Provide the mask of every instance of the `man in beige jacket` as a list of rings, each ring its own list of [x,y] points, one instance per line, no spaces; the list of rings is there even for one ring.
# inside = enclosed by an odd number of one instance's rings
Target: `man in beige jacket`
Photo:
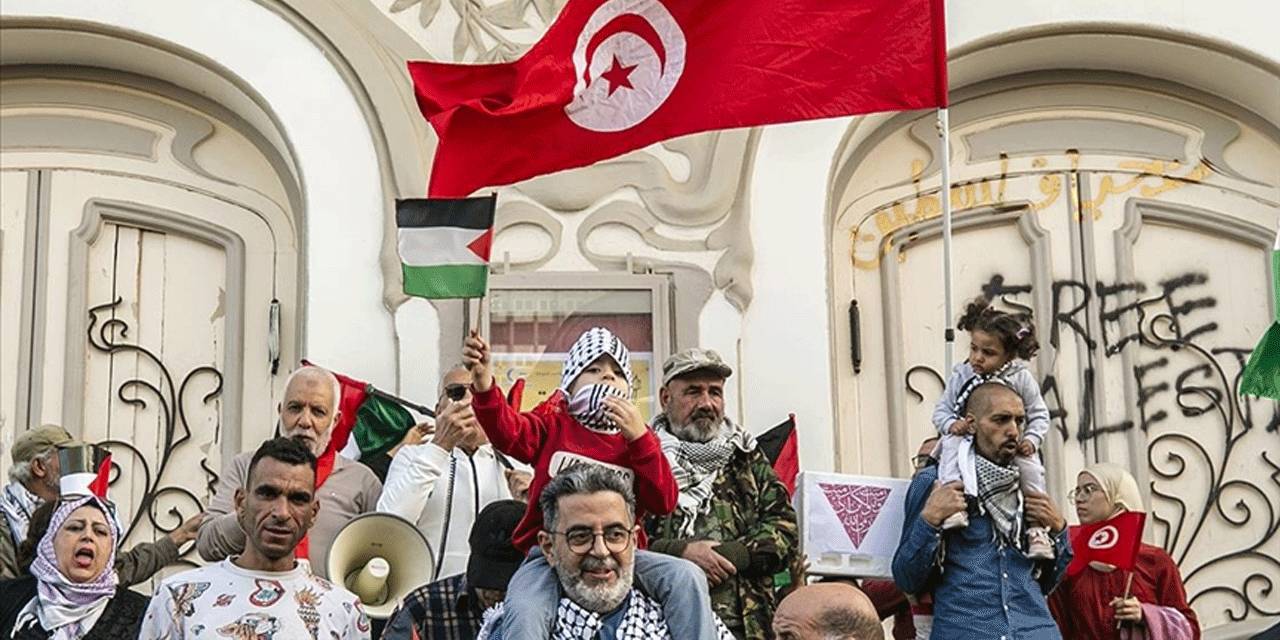
[[[314,573],[327,578],[327,558],[333,540],[345,524],[358,515],[376,510],[381,484],[373,473],[361,463],[347,459],[328,447],[333,427],[339,419],[340,388],[337,379],[329,372],[318,367],[304,366],[293,372],[287,381],[283,401],[278,407],[280,436],[302,440],[318,458],[316,483],[320,509],[306,539],[297,552],[298,558],[308,558]],[[216,562],[244,551],[246,536],[237,519],[234,506],[235,491],[245,486],[253,450],[235,456],[224,465],[215,495],[208,508],[208,517],[200,526],[196,544],[200,556],[210,562]]]

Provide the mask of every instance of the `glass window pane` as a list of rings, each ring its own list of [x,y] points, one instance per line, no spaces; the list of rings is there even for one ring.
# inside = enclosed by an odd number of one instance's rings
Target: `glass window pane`
[[[569,349],[581,333],[595,326],[607,328],[624,341],[631,353],[631,368],[636,379],[633,398],[647,423],[657,411],[656,385],[657,372],[654,360],[654,341],[652,292],[647,289],[630,290],[570,289],[495,289],[490,290],[489,327],[495,374],[501,387],[506,390],[519,378],[527,379],[520,410],[527,411],[547,399],[559,387],[561,371]]]

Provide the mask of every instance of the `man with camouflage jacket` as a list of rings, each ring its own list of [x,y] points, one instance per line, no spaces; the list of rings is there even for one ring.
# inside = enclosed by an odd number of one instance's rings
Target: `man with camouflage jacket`
[[[660,400],[663,410],[652,422],[669,460],[680,491],[676,510],[671,515],[650,521],[650,550],[682,557],[697,564],[707,575],[714,611],[737,638],[770,638],[775,603],[773,575],[790,566],[797,548],[797,520],[786,491],[763,452],[757,446],[753,436],[724,416],[724,382],[733,372],[715,351],[695,348],[678,353],[664,363]]]

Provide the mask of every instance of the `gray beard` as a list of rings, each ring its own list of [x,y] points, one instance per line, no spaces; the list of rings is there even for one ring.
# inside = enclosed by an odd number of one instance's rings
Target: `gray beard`
[[[709,442],[717,436],[723,424],[723,420],[712,420],[698,418],[684,424],[670,423],[671,433],[681,440],[685,441],[703,443]]]
[[[618,608],[631,590],[633,582],[633,566],[617,567],[617,579],[612,586],[603,585],[592,587],[586,585],[581,576],[582,568],[580,564],[578,573],[570,575],[557,571],[560,583],[565,593],[574,603],[587,610],[600,614],[608,613]],[[584,562],[590,561],[584,558]]]

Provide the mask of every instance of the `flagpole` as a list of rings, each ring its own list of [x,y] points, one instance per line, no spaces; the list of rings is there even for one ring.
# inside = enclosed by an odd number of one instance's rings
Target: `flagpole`
[[[943,230],[944,319],[944,375],[950,375],[953,365],[953,348],[955,340],[955,329],[953,325],[953,269],[952,246],[952,217],[950,193],[950,177],[949,160],[950,156],[949,133],[949,109],[945,107],[938,109],[937,114],[940,137],[941,177],[940,195]]]
[[[461,300],[463,305],[462,312],[462,324],[463,326],[462,337],[464,344],[466,340],[470,335],[472,329],[471,322],[471,298],[462,298]]]
[[[1134,571],[1132,568],[1127,575],[1125,584],[1124,593],[1121,599],[1126,601],[1130,596]],[[1123,622],[1118,620],[1116,624],[1116,630],[1120,629]]]

